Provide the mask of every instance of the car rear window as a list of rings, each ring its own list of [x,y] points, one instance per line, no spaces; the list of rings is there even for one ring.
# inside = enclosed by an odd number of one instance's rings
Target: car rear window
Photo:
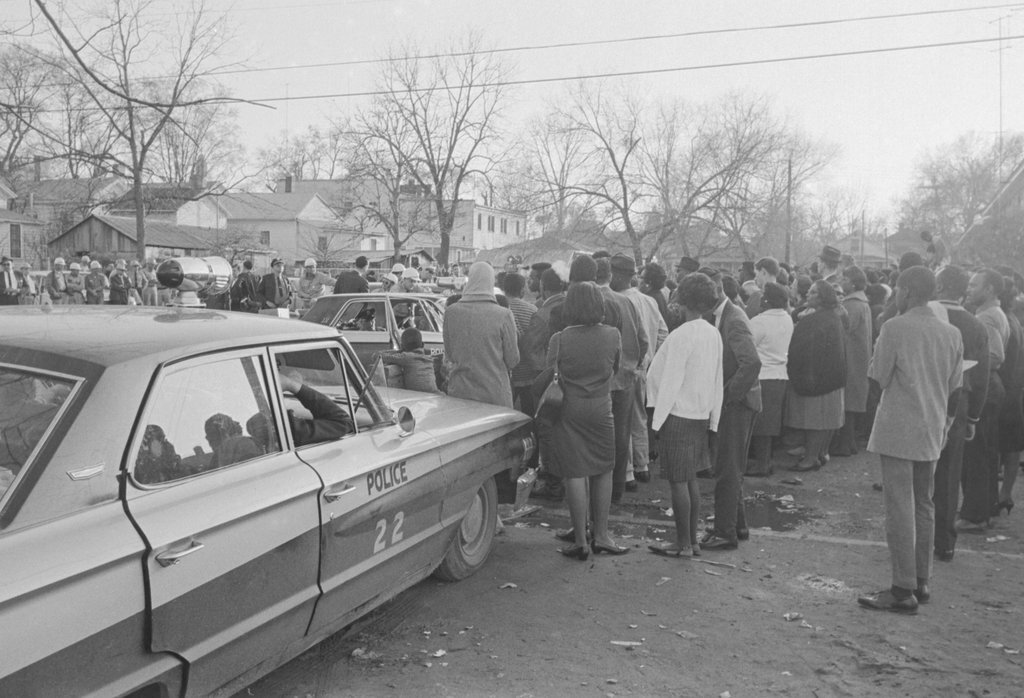
[[[62,406],[71,392],[74,383],[70,380],[30,372],[7,367],[0,367],[0,498],[9,489],[23,468],[29,463],[42,439],[55,420]]]
[[[323,298],[315,301],[313,305],[302,318],[304,321],[327,325],[331,325],[345,299],[339,298]]]

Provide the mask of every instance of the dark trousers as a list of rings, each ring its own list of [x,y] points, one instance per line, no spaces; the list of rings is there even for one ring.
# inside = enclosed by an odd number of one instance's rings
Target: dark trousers
[[[724,538],[736,539],[737,528],[746,528],[742,489],[742,483],[754,420],[758,414],[741,402],[723,405],[717,434],[712,443],[713,472],[715,477],[715,520],[714,529],[716,534]]]
[[[633,405],[635,398],[635,390],[632,377],[627,385],[622,390],[611,390],[612,406],[612,411],[614,423],[615,462],[613,474],[613,496],[624,491],[630,454],[630,442],[633,414]]]
[[[840,429],[835,431],[831,440],[830,453],[833,455],[845,456],[858,454],[858,450],[855,431],[858,418],[862,413],[846,411],[843,425]]]
[[[963,500],[960,512],[961,518],[973,523],[985,522],[990,518],[998,500],[998,481],[999,461],[998,438],[998,405],[990,403],[985,405],[980,419],[976,427],[974,439],[964,445],[962,474]]]
[[[933,500],[935,512],[935,522],[934,549],[939,552],[952,552],[955,548],[957,533],[955,527],[959,498],[965,444],[967,404],[967,392],[961,391],[954,421],[950,429],[945,447],[941,453],[937,464],[934,478],[935,482]]]
[[[531,382],[531,384],[516,386],[512,386],[513,394],[513,404],[517,399],[519,402],[519,410],[532,418],[536,412],[536,400],[534,396]]]

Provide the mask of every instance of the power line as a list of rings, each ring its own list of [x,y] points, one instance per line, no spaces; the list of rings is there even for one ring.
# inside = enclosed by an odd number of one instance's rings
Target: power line
[[[804,55],[662,68],[642,69],[592,74],[498,81],[478,84],[478,88],[500,87],[612,78],[734,68],[826,59],[943,48],[1024,39],[1024,34],[924,44],[919,44]],[[352,92],[230,100],[238,102],[263,104],[278,102],[369,97],[388,95],[391,91],[381,90]],[[35,113],[53,113],[98,111],[98,108],[84,107],[83,108],[59,110],[49,109],[37,109]],[[425,92],[435,88],[412,88],[403,92]]]
[[[802,61],[941,48],[1023,39],[1024,35],[1008,36],[868,49],[763,59],[759,59],[655,69],[643,69],[592,74],[500,81],[478,84],[479,88],[513,86],[584,80],[600,79],[704,70],[721,69]],[[390,91],[371,91],[247,99],[243,101],[259,103],[382,96],[390,93]],[[426,92],[434,88],[412,88],[402,92]]]
[[[477,53],[506,53],[640,42],[725,34],[800,28],[925,16],[980,11],[1024,6],[1020,2],[974,7],[887,14],[857,17],[764,25],[724,28],[618,38],[502,47],[475,52],[469,51],[444,52],[415,56],[347,60],[307,64],[229,70],[213,73],[219,75],[301,69],[361,65],[407,60],[463,57]]]
[[[473,51],[440,52],[413,56],[401,56],[382,58],[368,58],[339,61],[245,68],[211,71],[209,75],[214,76],[363,65],[400,61],[462,57],[479,53],[496,54],[642,42],[727,34],[815,27],[853,23],[878,21],[991,10],[1024,7],[1024,3],[1016,2],[961,8],[943,9],[797,22],[697,30],[682,32],[568,42],[523,45]],[[352,3],[378,2],[391,0],[348,0]],[[159,76],[145,79],[169,79],[175,76]],[[307,5],[283,5],[279,8],[303,7]],[[44,87],[61,86],[61,83],[43,85]]]

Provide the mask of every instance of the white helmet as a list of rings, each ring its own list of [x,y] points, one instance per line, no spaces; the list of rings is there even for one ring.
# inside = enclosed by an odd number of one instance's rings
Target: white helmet
[[[55,266],[61,265],[61,266],[65,265],[65,261],[63,257],[58,257],[54,259],[53,264]]]

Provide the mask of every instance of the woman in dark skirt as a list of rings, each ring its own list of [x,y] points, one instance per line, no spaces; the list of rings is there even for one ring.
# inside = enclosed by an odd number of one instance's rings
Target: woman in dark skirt
[[[820,279],[812,285],[807,298],[808,307],[812,312],[804,316],[796,323],[788,351],[787,372],[789,380],[786,397],[785,420],[787,426],[805,431],[806,451],[802,459],[788,469],[798,472],[817,470],[825,464],[832,432],[842,426],[845,417],[844,390],[846,379],[846,360],[843,328],[837,296],[832,286]]]
[[[762,399],[762,409],[755,419],[752,434],[751,445],[754,461],[749,463],[745,475],[755,477],[766,477],[772,474],[772,440],[781,434],[784,402],[788,377],[786,368],[789,344],[793,333],[794,325],[788,311],[788,295],[783,287],[773,282],[767,282],[764,288],[759,312],[750,322],[752,335],[761,363],[759,377]]]
[[[660,461],[663,476],[669,481],[676,529],[676,543],[648,545],[651,552],[665,556],[699,555],[700,548],[697,542],[699,491],[695,473],[710,466],[709,430],[716,432],[721,411],[723,392],[722,340],[717,328],[702,319],[702,315],[714,308],[718,301],[715,283],[701,272],[687,275],[680,283],[678,297],[686,311],[686,321],[670,334],[656,354],[648,371],[648,405],[653,407],[652,428],[659,430]]]
[[[561,314],[567,326],[551,337],[547,354],[548,366],[556,366],[564,393],[561,415],[545,439],[545,461],[552,474],[563,478],[575,536],[575,544],[560,550],[563,555],[585,561],[590,551],[620,554],[629,550],[614,543],[607,532],[614,463],[614,426],[611,408],[611,380],[618,368],[620,355],[620,335],[616,328],[601,324],[604,317],[604,299],[593,282],[579,282],[570,286]],[[588,510],[593,523],[592,538],[588,548],[587,531]]]

